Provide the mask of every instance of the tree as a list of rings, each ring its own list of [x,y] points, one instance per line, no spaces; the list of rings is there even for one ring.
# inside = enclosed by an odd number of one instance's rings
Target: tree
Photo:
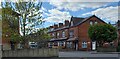
[[[47,40],[48,42],[51,37],[47,32],[49,30],[46,28],[41,28],[43,29],[39,29],[36,33],[32,33],[26,36],[27,39],[28,37],[31,42],[37,42],[38,43],[38,47],[45,47],[47,44]]]
[[[89,30],[88,31],[89,37],[90,37],[92,41],[97,41],[100,45],[101,46],[102,46],[102,42],[111,42],[116,39],[117,39],[117,29],[111,25],[109,24],[103,24],[105,25],[101,24],[97,24],[97,25],[90,26]]]
[[[14,38],[20,36],[19,31],[19,17],[18,19],[19,14],[17,12],[13,11],[11,7],[10,8],[10,3],[9,2],[5,2],[3,3],[2,4],[2,10],[1,8],[2,12],[2,15],[1,13],[2,19],[2,39],[6,40],[5,41],[10,43],[11,45],[11,49],[16,49],[14,48],[15,44],[14,42],[18,42],[20,40],[18,38]]]
[[[31,30],[33,30],[33,28],[37,25],[40,25],[42,22],[41,12],[42,13],[40,10],[42,5],[42,2],[33,2],[27,1],[29,2],[22,2],[21,0],[17,3],[13,3],[14,6],[13,7],[14,10],[21,14],[21,19],[23,19],[19,21],[21,21],[21,26],[24,26],[22,27],[23,31],[23,35],[24,37],[27,33],[28,34],[25,27],[30,27],[27,29],[29,29],[31,33]],[[15,7],[15,8],[14,9],[14,7]],[[31,28],[32,28],[32,29],[31,29]]]
[[[51,36],[47,33],[48,29],[46,28],[42,28],[44,29],[40,29],[37,33],[39,34],[39,38],[40,38],[38,41],[39,47],[47,47],[48,43],[48,42],[51,38]]]
[[[21,18],[20,21],[21,26],[21,30],[23,34],[24,40],[23,44],[27,43],[28,45],[28,39],[25,38],[25,36],[31,33],[36,31],[35,26],[40,25],[41,25],[43,21],[42,22],[42,17],[41,16],[42,12],[40,11],[42,4],[42,2],[37,2],[37,0],[34,0],[34,2],[30,2],[32,1],[30,0],[27,2],[23,2],[22,0],[18,0],[20,1],[16,3],[11,2],[12,5],[11,6],[13,10],[17,12],[21,15],[20,18]]]
[[[37,41],[35,42],[40,41],[45,41],[50,39],[52,37],[48,34],[47,33],[48,30],[45,28],[41,28],[43,29],[39,29],[36,33],[32,33],[26,36],[26,38],[29,38],[31,42],[32,41]]]
[[[15,49],[15,45],[16,43],[20,43],[21,39],[22,39],[21,35],[14,33],[12,33],[10,37],[11,40],[10,41],[11,45],[11,49],[14,50]]]

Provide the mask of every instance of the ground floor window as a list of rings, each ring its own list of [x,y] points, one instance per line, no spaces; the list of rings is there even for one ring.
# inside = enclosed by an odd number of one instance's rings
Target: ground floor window
[[[59,46],[64,46],[64,42],[62,41],[60,41],[59,44]]]
[[[72,42],[67,42],[67,46],[68,48],[72,48]]]
[[[82,43],[82,48],[87,48],[87,43],[88,42],[84,41]]]
[[[51,42],[50,45],[51,47],[53,44],[53,42]]]
[[[58,46],[58,43],[56,42],[54,42],[54,46]]]
[[[49,48],[52,48],[53,44],[53,42],[49,42],[48,45]]]

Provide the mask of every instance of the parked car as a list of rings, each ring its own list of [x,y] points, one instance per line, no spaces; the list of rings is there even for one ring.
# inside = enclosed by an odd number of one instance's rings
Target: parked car
[[[29,47],[32,48],[37,48],[37,42],[29,42]]]

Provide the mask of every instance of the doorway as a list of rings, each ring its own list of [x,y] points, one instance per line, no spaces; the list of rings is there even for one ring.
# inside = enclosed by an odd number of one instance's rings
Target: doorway
[[[92,43],[92,50],[96,50],[96,41],[95,41],[93,42]]]

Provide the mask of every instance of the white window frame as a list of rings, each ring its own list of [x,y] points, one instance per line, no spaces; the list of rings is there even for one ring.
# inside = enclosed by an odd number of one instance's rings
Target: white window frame
[[[59,35],[59,31],[57,34],[57,37],[59,37],[60,33]]]
[[[87,43],[88,42],[84,41],[82,43],[82,48],[87,48]]]
[[[71,21],[71,26],[73,26],[73,21]]]
[[[97,20],[96,22],[95,20],[95,24],[98,24]]]
[[[93,21],[90,21],[90,25],[93,25]]]
[[[53,32],[52,34],[53,38],[55,35]]]
[[[65,31],[62,32],[62,37],[65,37]]]
[[[74,37],[74,30],[73,30],[69,32],[69,36],[72,37]]]
[[[62,41],[60,41],[59,44],[59,46],[64,46],[64,42]]]

